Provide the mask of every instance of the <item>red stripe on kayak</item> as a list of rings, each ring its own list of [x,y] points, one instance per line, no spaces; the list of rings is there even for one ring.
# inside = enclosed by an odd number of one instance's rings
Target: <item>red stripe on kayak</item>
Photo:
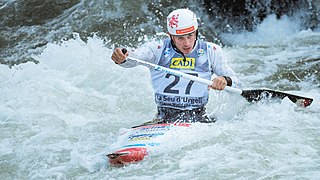
[[[130,163],[142,161],[144,158],[144,157],[148,155],[146,148],[142,147],[136,147],[132,148],[128,148],[121,150],[119,150],[113,153],[106,155],[109,157],[109,161],[111,165],[116,166],[122,166]]]

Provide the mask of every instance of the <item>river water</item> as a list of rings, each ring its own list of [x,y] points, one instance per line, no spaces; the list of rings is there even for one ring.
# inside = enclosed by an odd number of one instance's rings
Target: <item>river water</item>
[[[168,143],[156,153],[151,153],[143,162],[118,168],[108,166],[106,155],[119,133],[132,126],[140,124],[153,118],[156,109],[148,70],[144,67],[125,69],[114,64],[110,58],[113,48],[106,44],[110,43],[107,38],[95,35],[84,41],[77,32],[73,34],[74,38],[55,43],[50,41],[42,50],[31,53],[31,57],[39,63],[28,62],[12,66],[0,65],[0,179],[7,179],[318,179],[320,175],[320,61],[320,30],[303,29],[296,20],[285,16],[278,20],[274,15],[270,15],[252,31],[221,33],[220,38],[227,45],[223,48],[231,66],[237,73],[246,88],[256,88],[265,87],[313,98],[314,102],[308,108],[299,108],[289,100],[275,101],[266,100],[249,105],[241,96],[221,91],[211,91],[207,111],[219,117],[217,123],[207,126],[195,126],[187,132],[182,132],[168,138]]]

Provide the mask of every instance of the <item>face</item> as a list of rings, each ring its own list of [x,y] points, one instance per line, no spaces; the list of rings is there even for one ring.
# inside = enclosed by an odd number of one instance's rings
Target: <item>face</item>
[[[187,54],[191,53],[192,50],[194,46],[196,39],[196,32],[192,32],[192,33],[186,35],[178,36],[171,35],[173,41],[175,45],[183,54]]]

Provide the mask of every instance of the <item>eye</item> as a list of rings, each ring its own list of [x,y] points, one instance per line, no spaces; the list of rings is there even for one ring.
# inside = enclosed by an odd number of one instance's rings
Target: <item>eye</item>
[[[181,38],[179,35],[178,40],[183,40],[184,39],[181,35]]]

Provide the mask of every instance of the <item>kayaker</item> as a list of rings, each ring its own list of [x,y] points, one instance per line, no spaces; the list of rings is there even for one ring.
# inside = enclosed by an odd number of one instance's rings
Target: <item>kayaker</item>
[[[208,86],[162,72],[150,68],[151,77],[153,88],[155,92],[155,100],[157,107],[157,113],[154,119],[151,123],[193,122],[202,122],[206,123],[215,122],[215,118],[209,117],[206,113],[205,106],[208,101],[209,89],[222,90],[228,85],[239,89],[240,83],[234,71],[227,65],[227,61],[222,51],[221,47],[213,43],[204,41],[198,39],[198,24],[196,14],[188,9],[177,9],[170,13],[167,18],[167,28],[169,37],[163,40],[150,42],[132,51],[125,52],[122,48],[116,48],[113,53],[111,59],[117,64],[123,67],[128,68],[138,65],[131,61],[126,61],[126,57],[129,56],[169,68],[177,70],[210,80],[214,77],[212,81],[212,85],[208,88]]]

